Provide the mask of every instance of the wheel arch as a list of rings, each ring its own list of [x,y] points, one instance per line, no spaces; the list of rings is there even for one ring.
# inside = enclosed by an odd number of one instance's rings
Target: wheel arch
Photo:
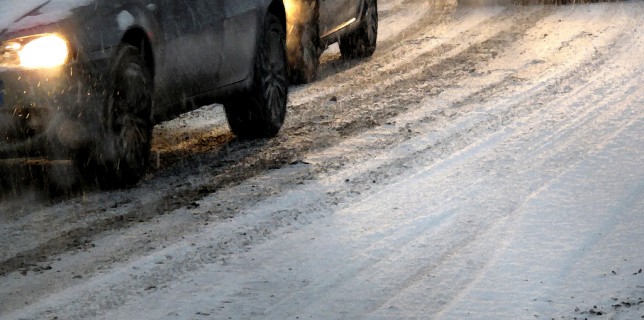
[[[280,21],[280,22],[285,31],[287,27],[286,11],[285,6],[283,0],[273,0],[269,6],[267,11],[270,13],[274,14]]]
[[[150,39],[148,35],[143,28],[139,27],[132,27],[126,31],[121,39],[121,43],[128,44],[138,48],[143,55],[143,58],[153,78],[155,74],[155,63],[154,56]]]

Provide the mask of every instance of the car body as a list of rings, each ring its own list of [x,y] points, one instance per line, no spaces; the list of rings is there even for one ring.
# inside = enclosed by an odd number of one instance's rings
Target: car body
[[[297,83],[308,83],[316,78],[320,54],[331,44],[338,42],[342,56],[349,58],[362,58],[370,56],[374,53],[376,46],[378,22],[377,0],[284,0],[287,14],[287,41],[289,64],[289,75],[292,82]]]
[[[220,102],[224,104],[229,123],[236,134],[243,137],[271,136],[277,133],[284,119],[287,92],[285,46],[286,18],[282,0],[195,0],[187,1],[165,0],[24,0],[20,1],[0,0],[0,158],[33,157],[70,158],[86,173],[90,171],[107,185],[132,185],[142,176],[149,154],[151,129],[154,124],[207,103]],[[123,161],[135,161],[128,170],[123,170]],[[134,148],[127,140],[133,137],[138,147]],[[133,157],[118,155],[119,151],[130,152]],[[150,110],[136,110],[142,105]]]

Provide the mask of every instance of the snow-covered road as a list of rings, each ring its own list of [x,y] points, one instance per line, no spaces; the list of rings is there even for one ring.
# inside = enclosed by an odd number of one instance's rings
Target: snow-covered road
[[[311,85],[292,87],[286,126],[277,139],[244,143],[230,136],[219,106],[207,107],[155,128],[156,167],[137,189],[109,192],[96,191],[43,201],[39,192],[19,192],[0,202],[0,319],[585,319],[644,319],[644,38],[644,1],[565,6],[458,7],[452,2],[380,0],[380,45],[373,58],[365,61],[343,61],[334,47],[323,55],[322,78]]]

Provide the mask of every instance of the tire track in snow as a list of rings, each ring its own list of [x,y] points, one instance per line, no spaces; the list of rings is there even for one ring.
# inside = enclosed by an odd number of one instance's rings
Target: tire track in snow
[[[570,136],[560,138],[558,142],[561,145],[549,150],[539,150],[541,155],[530,149],[543,149],[541,148],[530,148],[530,144],[525,152],[524,159],[513,159],[528,163],[533,157],[549,159],[557,157],[561,153],[569,155],[579,154],[569,149],[591,150],[590,154],[595,153],[613,140],[624,128],[618,126],[625,123],[621,121],[616,121],[607,127],[601,141],[586,141],[583,145],[579,143],[583,138],[593,134],[598,123],[606,124],[608,120],[624,116],[632,118],[629,123],[633,124],[638,118],[632,114],[637,114],[637,106],[641,104],[642,96],[638,90],[641,79],[636,76],[640,73],[636,71],[625,79],[609,77],[607,83],[602,83],[605,78],[596,77],[600,80],[589,83],[587,87],[596,88],[596,86],[602,86],[604,90],[613,85],[621,89],[613,91],[609,96],[602,97],[584,104],[585,105],[596,106],[585,112],[578,114],[571,112],[570,118],[557,120],[557,124],[573,123],[563,130]],[[542,186],[536,185],[536,191],[529,194],[522,203],[528,201],[548,185],[549,181],[553,181],[585,159],[583,157],[563,167],[559,166],[559,171],[548,172],[549,179]],[[573,94],[573,99],[568,95],[561,99],[553,101],[553,105],[562,104],[573,111],[577,108],[575,104],[579,101],[585,101],[585,94],[592,97],[592,93],[588,93],[583,90],[579,90]],[[468,277],[463,277],[463,272],[456,273],[443,270],[440,277],[445,282],[453,283],[450,287],[458,288],[465,285],[461,280]],[[425,269],[421,267],[418,274],[411,279],[421,280],[429,273],[438,272],[430,268]],[[472,179],[476,181],[470,189],[481,189],[478,185],[487,183],[486,179]],[[404,300],[414,301],[411,297],[405,296],[401,298],[394,298],[398,302],[404,304]],[[551,165],[543,160],[533,165],[541,167],[547,167]],[[429,315],[436,311],[440,310],[440,306],[434,303],[434,309],[428,308]],[[454,298],[443,293],[441,300],[448,301]],[[510,215],[500,220],[502,225],[507,223],[507,218],[517,219]],[[444,264],[454,270],[453,260]],[[460,250],[449,250],[458,256],[462,254]],[[542,137],[536,137],[526,141],[541,141]],[[541,116],[535,115],[529,120],[539,120]],[[474,271],[471,267],[463,266],[469,273]],[[412,280],[408,282],[410,286],[415,285],[416,281]],[[566,104],[563,100],[568,99],[574,102]],[[471,250],[478,254],[482,253],[478,250]],[[587,71],[586,76],[593,73]],[[553,132],[551,128],[545,132]],[[486,264],[482,263],[481,269]],[[549,138],[546,134],[542,136]],[[531,130],[527,132],[536,132]],[[553,131],[558,134],[557,130]],[[459,294],[458,290],[454,290]],[[433,301],[430,297],[429,301]]]
[[[540,92],[536,92],[539,94],[543,94],[543,91],[548,91],[544,89],[544,90]],[[524,100],[529,100],[532,98],[530,97],[529,97]],[[577,79],[570,79],[571,81],[574,80],[579,80]],[[620,94],[618,93],[615,94],[618,96],[620,96]],[[556,104],[559,102],[557,101],[553,102]],[[186,263],[187,265],[191,265],[191,263]],[[523,103],[526,104],[526,101],[521,102]],[[562,97],[562,100],[566,98]],[[521,114],[520,111],[518,114],[522,115]],[[547,86],[543,87],[546,88],[547,88]],[[451,250],[446,250],[449,251]],[[310,211],[310,208],[309,209]]]
[[[350,287],[355,288],[360,286],[355,283],[355,279],[361,279],[357,281],[363,281],[367,278],[361,276],[361,272],[369,273],[370,268],[378,269],[372,265],[367,265],[366,267],[360,268],[349,273],[344,272],[340,272],[341,276],[337,275],[333,272],[315,277],[321,279],[327,279],[327,284],[320,288],[316,288],[316,291],[321,291],[326,297],[334,297],[337,302],[344,299],[350,299],[354,300],[357,298],[353,296],[350,298],[343,295],[346,291],[340,290],[344,287]],[[392,279],[402,278],[407,279],[404,283],[397,287],[391,288],[386,288],[382,289],[383,295],[389,295],[394,292],[408,288],[415,285],[420,280],[425,278],[430,273],[441,267],[441,263],[437,264],[434,260],[428,265],[424,265],[418,266],[418,260],[412,263],[414,268],[418,268],[418,273],[408,276],[403,276],[394,272],[391,276],[392,270],[403,270],[406,274],[409,270],[406,268],[390,267],[384,268],[387,272],[387,279],[370,278],[372,282],[379,283],[387,283]],[[410,256],[424,256],[435,257],[437,261],[453,259],[452,255],[457,255],[461,252],[463,248],[470,246],[480,235],[481,231],[487,231],[490,225],[476,225],[478,232],[464,232],[469,236],[464,236],[461,241],[456,243],[453,247],[449,247],[439,253],[435,252],[429,253],[428,252],[420,253],[428,249],[419,246],[419,251],[417,255],[409,254],[408,250],[404,253]],[[578,116],[573,118],[574,122],[584,122],[593,121],[603,123],[605,119],[597,119],[606,109],[612,106],[623,97],[622,93],[626,92],[628,96],[632,97],[638,82],[638,78],[630,78],[628,83],[624,83],[614,82],[626,85],[624,91],[618,91],[605,98],[604,103],[593,110],[594,112]],[[543,180],[533,186],[533,192],[528,192],[526,198],[522,202],[515,204],[519,206],[514,209],[507,207],[510,211],[507,216],[501,219],[503,221],[509,217],[521,207],[521,203],[524,203],[533,197],[551,181],[555,179],[576,164],[574,163],[563,167],[559,167],[560,172],[549,175]],[[378,231],[376,238],[385,243],[393,243],[397,245],[398,250],[392,250],[396,252],[404,251],[410,247],[409,242],[426,243],[432,241],[424,241],[428,239],[421,239],[415,238],[408,241],[399,241],[402,239],[397,239],[383,235],[381,229],[373,228]],[[287,299],[302,300],[299,302],[289,301],[280,301],[282,305],[292,306],[293,305],[303,305],[302,301],[317,301],[323,297],[312,295],[302,297],[302,292],[306,292],[312,291],[303,286],[297,289],[291,289],[292,292],[298,292],[287,297]],[[363,218],[357,218],[361,215],[357,214],[351,217],[352,221],[351,225],[357,225],[364,229],[369,230],[369,223],[376,224],[381,220],[371,215],[367,215]],[[564,150],[566,146],[574,146],[578,145],[577,141],[579,136],[585,136],[593,130],[587,128],[581,132],[575,128],[576,132],[575,137],[570,137],[564,142],[562,142]],[[388,219],[383,219],[389,221],[409,221],[409,227],[400,227],[400,229],[408,230],[411,225],[417,225],[419,221],[406,216],[402,217],[390,216],[391,212],[387,212]],[[637,104],[630,97],[630,103],[628,103],[629,98],[627,98],[627,105],[616,112],[630,114],[634,109]],[[463,226],[456,228],[451,228],[445,232],[460,233],[464,231],[472,231],[467,229],[467,224],[464,219],[460,219]],[[541,115],[536,114],[530,117],[530,120],[534,120],[542,125],[553,126],[548,123],[550,119],[542,119]],[[612,133],[601,143],[599,143],[599,148],[607,143],[620,132],[619,128]],[[396,261],[397,257],[382,257],[382,264],[390,265]],[[493,176],[489,176],[478,179],[474,179],[476,184],[480,184],[485,183],[494,178]],[[459,283],[459,278],[454,279],[455,274],[449,274],[453,277],[445,277],[443,281],[454,283]],[[532,158],[530,154],[524,154],[524,159],[514,159],[520,162],[529,163]],[[379,250],[370,250],[369,244],[365,248],[358,250],[363,254],[369,255],[373,251]],[[352,310],[342,310],[344,315],[350,317],[356,316],[361,313],[351,313]],[[276,313],[278,314],[268,313],[272,316],[282,316],[286,317],[297,315],[294,313],[288,314]],[[557,155],[563,150],[548,150],[549,157]],[[300,316],[313,315],[317,314],[314,312],[300,312],[296,314]],[[574,103],[563,104],[564,108],[570,108],[574,110]],[[561,101],[553,101],[554,104],[565,101],[571,97],[569,96],[558,99]],[[415,301],[410,296],[403,299],[396,299],[400,301]],[[503,151],[498,149],[508,148],[508,146],[497,147],[492,152]],[[477,218],[477,214],[471,214],[467,217],[473,220]],[[443,292],[442,300],[449,300],[450,297]],[[404,232],[396,233],[395,230],[386,234],[406,234],[409,232]],[[427,301],[433,301],[433,298],[423,299],[421,303],[427,303]],[[451,181],[456,181],[453,179],[445,178],[436,180]],[[360,234],[359,230],[346,232],[354,234]],[[523,147],[527,146],[524,141],[517,142]],[[371,243],[371,240],[362,240],[361,243]],[[378,308],[383,305],[375,305],[371,310]],[[438,240],[446,237],[435,236]],[[475,152],[475,157],[479,157],[479,152]],[[393,251],[384,249],[380,251],[389,252]],[[535,137],[534,141],[539,141],[539,137]],[[445,221],[444,217],[440,217],[440,221]],[[342,292],[336,297],[334,293]],[[372,198],[383,198],[376,195]],[[410,184],[408,180],[402,184]],[[382,245],[380,242],[372,246]],[[449,265],[449,269],[453,269],[453,265]],[[441,196],[437,196],[436,198],[445,199]],[[583,161],[583,157],[576,162]],[[373,294],[368,297],[374,299]],[[326,301],[329,303],[334,304],[333,301]],[[329,267],[330,270],[336,270],[332,267]],[[308,309],[314,309],[315,305]],[[360,220],[354,221],[355,217]],[[455,162],[451,161],[448,163],[452,164]],[[362,199],[367,203],[370,201]],[[436,227],[432,224],[430,228]],[[433,314],[431,312],[422,314]],[[522,133],[515,133],[516,136]],[[467,190],[460,192],[467,193]],[[510,195],[503,195],[512,198]],[[435,171],[431,167],[429,170]],[[453,172],[453,170],[448,170],[448,172]],[[360,212],[369,210],[359,210]],[[472,187],[472,189],[481,189],[477,188]],[[427,289],[430,291],[431,286]],[[565,119],[561,122],[565,123]],[[459,197],[458,193],[455,197]],[[355,211],[354,207],[351,211]],[[551,126],[550,130],[554,129]],[[471,271],[470,268],[466,269]]]
[[[155,198],[142,204],[134,205],[129,214],[120,214],[110,218],[102,220],[97,223],[90,223],[90,227],[84,224],[79,225],[74,229],[68,231],[60,237],[50,240],[47,246],[37,247],[30,252],[24,252],[11,260],[5,265],[12,265],[20,267],[24,266],[24,261],[30,261],[30,256],[39,256],[43,251],[50,252],[53,256],[57,251],[65,251],[68,247],[75,246],[79,242],[83,243],[87,239],[97,230],[102,230],[105,232],[104,226],[117,230],[123,228],[128,225],[133,225],[150,218],[156,216],[163,207],[163,203],[159,204],[158,198]],[[87,216],[94,213],[94,209],[86,211]],[[133,252],[119,252],[127,256]],[[217,189],[208,188],[207,191],[209,193]],[[460,60],[464,59],[457,56],[453,60]],[[202,196],[198,196],[192,200],[198,200]],[[499,44],[494,41],[487,44]],[[193,193],[193,189],[186,192]],[[171,197],[168,201],[174,201]],[[451,61],[446,64],[451,65]],[[201,194],[200,189],[197,193]],[[152,203],[156,205],[149,205]]]
[[[175,188],[176,183],[170,183],[168,187],[158,188],[155,195],[143,197],[143,200],[133,199],[125,200],[126,203],[118,205],[119,210],[106,210],[101,202],[88,206],[84,203],[85,208],[78,211],[78,202],[73,207],[63,206],[59,212],[77,211],[75,219],[68,219],[65,226],[60,222],[59,234],[38,245],[7,258],[0,264],[0,275],[42,262],[42,251],[52,255],[64,252],[72,248],[83,248],[83,244],[90,244],[94,235],[112,230],[119,230],[138,223],[152,219],[165,212],[170,212],[177,208],[184,207],[201,199],[206,195],[239,181],[256,175],[271,167],[280,167],[295,160],[298,154],[309,151],[315,141],[310,141],[308,145],[293,146],[285,143],[270,146],[268,151],[262,152],[263,146],[258,143],[245,143],[232,145],[229,150],[222,150],[223,158],[219,153],[206,155],[197,161],[201,163],[213,163],[215,168],[210,173],[214,179],[204,184],[191,185],[187,188]],[[363,101],[361,97],[357,97],[345,103],[351,105],[360,105],[360,113],[356,114],[355,110],[350,111],[353,121],[342,124],[340,128],[333,124],[325,124],[347,137],[356,133],[355,123],[363,122],[358,127],[364,126],[364,116],[373,112],[361,105],[373,107],[371,103]],[[388,101],[388,105],[372,115],[373,118],[386,119],[410,107],[409,100]],[[456,39],[454,46],[464,49],[457,56],[439,61],[439,65],[446,65],[447,69],[458,65],[458,61],[463,61],[470,53],[465,46],[459,44],[463,41]],[[221,163],[226,163],[257,152],[261,155],[249,157],[249,161],[221,167]],[[538,18],[534,15],[523,13],[521,18],[528,19],[532,25]],[[456,81],[466,75],[448,76],[446,78]],[[310,117],[299,120],[304,124],[311,123]],[[287,136],[294,133],[287,128],[282,135]],[[343,114],[336,108],[327,112]],[[309,114],[309,110],[298,110],[300,114]],[[38,238],[42,238],[46,231],[41,229]],[[507,21],[511,17],[506,14],[501,21]],[[367,119],[367,127],[374,126],[377,122],[370,123]],[[396,84],[404,87],[410,83],[405,82]],[[496,43],[485,43],[483,47],[498,44]],[[111,195],[123,195],[123,192],[116,192]],[[513,23],[523,23],[519,18],[513,18],[518,20]],[[395,108],[398,104],[407,108]],[[100,217],[96,217],[96,212],[101,212]],[[131,208],[123,212],[122,207]],[[32,224],[27,218],[24,223]],[[23,235],[31,237],[34,233]],[[415,78],[414,83],[422,80]],[[275,154],[281,155],[275,160]],[[432,56],[438,56],[441,52],[436,53]],[[399,89],[392,93],[399,94]],[[378,100],[379,96],[370,100]],[[288,148],[296,152],[288,152]],[[503,33],[500,38],[507,36]],[[81,218],[78,222],[73,220]]]
[[[335,195],[334,197],[330,197],[327,203],[325,204],[332,204],[332,202],[343,202],[347,200],[348,199],[354,199],[359,196],[354,195],[348,196],[346,196],[341,193],[343,188],[345,187],[336,186],[336,190],[340,189],[339,190],[340,193]],[[258,241],[263,241],[260,239],[266,239],[266,235],[262,236],[263,231],[259,232],[261,233],[256,234],[255,243]],[[352,131],[346,132],[348,133],[348,137],[349,139],[356,136],[361,129],[359,127],[357,131],[350,132]],[[499,86],[495,86],[501,88],[501,84],[505,85],[509,83],[510,84],[511,84],[516,81],[514,81],[509,78],[504,80],[504,82],[501,82]],[[399,141],[400,139],[404,140],[408,139],[407,137],[401,138],[399,134],[396,138],[390,139],[391,143],[395,143]],[[457,148],[453,149],[445,149],[444,154],[445,155],[453,154],[454,150],[458,150],[458,148]],[[446,141],[458,141],[459,137],[458,135],[454,135],[456,136],[446,139]],[[488,93],[487,93],[482,96],[488,96],[493,97],[495,90],[489,90],[489,96]],[[271,191],[266,191],[265,196],[266,197],[270,196],[272,191],[273,192],[279,192],[279,190],[275,190]],[[328,171],[323,171],[323,172],[331,174],[335,172],[334,171],[332,167],[331,169],[323,169]],[[141,224],[141,223],[137,221],[133,221],[131,225],[128,228]],[[273,228],[276,226],[271,226],[266,228],[263,230],[268,230],[269,233],[273,232]],[[206,189],[206,194],[211,193],[216,190],[219,190],[217,189]],[[381,173],[383,172],[386,167],[387,166],[383,166],[383,170],[375,170],[376,174]],[[260,168],[257,172],[261,173],[265,173],[266,172],[265,167],[264,168]],[[508,119],[504,120],[505,121],[512,121],[514,115],[510,114]],[[445,120],[449,118],[448,117],[442,118],[443,117],[438,117],[440,122],[441,121],[447,121]],[[280,224],[276,227],[284,226],[288,225],[287,222],[283,222],[283,224]],[[88,215],[92,214],[91,210],[86,210]],[[396,105],[394,104],[398,101],[393,100],[395,101],[391,101],[391,105]],[[305,209],[315,211],[317,210],[313,209],[309,207]],[[167,194],[160,194],[162,195],[157,195],[158,197],[162,197],[166,195]],[[483,61],[484,63],[488,61],[492,61],[495,59],[490,59],[492,60],[485,60]],[[299,180],[299,177],[305,176],[305,173],[302,173],[298,178]],[[64,210],[60,210],[61,214],[62,214],[66,211]],[[117,227],[116,229],[127,228],[125,227]],[[358,179],[352,181],[360,182],[358,181],[360,181],[359,177]],[[73,208],[73,205],[69,205],[68,208]],[[474,134],[469,136],[469,138],[473,138]],[[359,154],[354,154],[351,156],[359,156]],[[284,188],[288,189],[290,187],[283,187],[283,186],[279,188]],[[203,198],[194,198],[194,199],[198,200]],[[329,164],[321,164],[323,165],[330,166]],[[135,209],[130,212],[134,213],[136,209]],[[235,159],[235,155],[230,158]],[[95,207],[100,208],[100,204]],[[145,282],[145,278],[141,282],[141,283]],[[467,145],[467,141],[463,144]],[[179,270],[179,274],[183,271]],[[409,108],[406,111],[412,110]],[[501,122],[502,125],[506,123],[502,122]],[[245,199],[242,196],[241,200]],[[186,260],[183,262],[188,261],[188,262],[191,260]],[[137,253],[136,252],[136,251],[132,253],[131,254]],[[125,291],[127,291],[127,287],[126,286]],[[365,179],[363,180],[368,180],[369,178]],[[233,184],[235,184],[235,181],[233,181]],[[315,170],[313,173],[316,174]],[[289,181],[288,179],[284,181]],[[463,139],[467,139],[465,138],[460,138]],[[151,278],[146,278],[149,279],[153,279]],[[131,217],[135,217],[137,216],[133,216]],[[253,176],[256,177],[257,179],[257,176]],[[489,44],[492,45],[492,43]],[[360,116],[360,114],[357,115]],[[409,159],[406,160],[409,161]],[[212,185],[209,186],[212,187]],[[185,202],[182,203],[185,204]],[[234,237],[233,240],[235,240]],[[468,77],[463,77],[466,78]],[[336,141],[338,140],[333,140]],[[296,180],[298,179],[293,179]],[[173,193],[168,193],[171,194]],[[216,199],[219,200],[221,199]],[[153,201],[155,200],[150,200]]]
[[[349,278],[351,278],[351,276],[346,277]],[[632,89],[632,86],[629,88]],[[342,281],[337,281],[340,282]],[[619,96],[618,94],[617,96]],[[313,300],[315,300],[314,298]],[[325,278],[325,277],[324,276],[324,278]]]

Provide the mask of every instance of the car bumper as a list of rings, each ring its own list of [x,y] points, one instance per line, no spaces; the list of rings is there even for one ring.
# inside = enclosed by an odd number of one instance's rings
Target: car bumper
[[[75,62],[54,70],[31,70],[9,69],[0,70],[0,159],[32,157],[67,158],[70,151],[81,148],[95,139],[100,129],[100,114],[107,90],[106,81],[108,73],[108,59],[102,55],[85,62]]]

